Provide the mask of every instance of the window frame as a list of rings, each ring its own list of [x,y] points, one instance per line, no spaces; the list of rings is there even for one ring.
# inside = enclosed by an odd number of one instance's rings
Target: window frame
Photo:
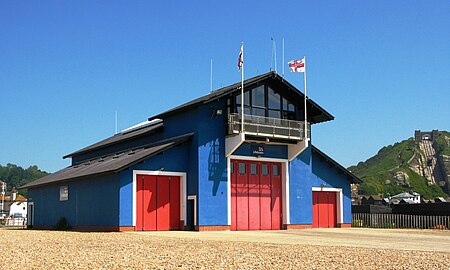
[[[297,118],[297,114],[298,108],[297,104],[293,102],[283,95],[281,91],[277,91],[274,87],[267,83],[262,84],[257,84],[253,87],[249,89],[244,92],[244,114],[255,116],[259,116],[280,119],[284,119],[300,121]],[[227,111],[240,114],[241,106],[240,97],[238,101],[240,93],[236,93],[230,97],[230,102],[226,106],[232,107]],[[253,105],[253,91],[263,85],[264,93],[264,107],[257,105]],[[275,94],[279,95],[279,109],[270,107],[269,104],[269,93],[270,89]],[[264,110],[264,116],[261,115],[261,113],[256,114],[253,112],[259,110]],[[273,113],[279,114],[279,117],[273,117]],[[248,96],[247,103],[245,97]]]
[[[68,201],[69,199],[69,186],[67,185],[62,185],[61,187],[60,185],[59,192],[59,201]]]

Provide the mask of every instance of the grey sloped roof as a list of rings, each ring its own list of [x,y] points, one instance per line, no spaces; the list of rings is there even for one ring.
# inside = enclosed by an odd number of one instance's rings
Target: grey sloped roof
[[[136,138],[137,137],[143,136],[149,133],[151,133],[161,129],[163,126],[163,122],[157,123],[153,125],[131,131],[126,133],[119,133],[114,135],[99,142],[95,143],[91,145],[69,154],[62,158],[67,158],[75,155],[84,153],[104,147],[110,145]]]
[[[84,162],[79,164],[73,165],[22,186],[21,188],[29,188],[53,183],[81,178],[96,175],[108,173],[117,173],[147,158],[167,150],[192,138],[193,134],[189,133],[184,135],[165,140],[155,144],[150,145],[146,147],[141,147],[136,149],[132,149],[122,152]]]
[[[179,113],[194,107],[201,103],[208,103],[237,91],[240,91],[241,87],[241,82],[240,82],[221,88],[201,97],[188,102],[169,110],[157,115],[150,117],[149,120],[160,118],[164,118],[164,117],[172,114]],[[292,90],[293,93],[297,95],[298,98],[303,99],[305,94],[301,92],[298,89],[281,77],[275,72],[270,72],[261,75],[244,80],[244,89],[249,86],[267,79],[271,78],[285,85]],[[307,97],[307,105],[309,113],[312,123],[318,123],[333,120],[334,118],[332,115],[312,100]]]
[[[405,198],[414,198],[415,196],[409,193],[405,192],[403,193],[402,193],[395,195],[391,197],[392,199],[396,198],[400,199],[403,198],[407,199]]]
[[[332,165],[351,180],[352,183],[360,183],[363,181],[360,179],[351,172],[338,163],[330,157],[316,147],[312,145],[312,151],[316,153],[324,160]]]

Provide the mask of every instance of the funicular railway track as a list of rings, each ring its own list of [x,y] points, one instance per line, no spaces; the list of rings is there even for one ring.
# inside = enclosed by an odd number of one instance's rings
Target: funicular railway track
[[[431,184],[439,184],[443,179],[441,169],[439,165],[438,161],[436,157],[436,153],[434,148],[432,142],[428,140],[422,140],[419,144],[421,149],[424,153],[425,155],[424,166],[424,170],[425,176]]]

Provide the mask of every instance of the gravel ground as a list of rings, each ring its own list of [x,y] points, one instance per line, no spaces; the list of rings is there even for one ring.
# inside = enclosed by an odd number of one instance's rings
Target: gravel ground
[[[280,244],[243,241],[203,240],[192,238],[175,238],[165,235],[141,233],[91,233],[0,229],[0,247],[2,251],[0,258],[2,269],[446,269],[450,269],[450,251],[420,251],[333,246],[323,246],[306,244]]]

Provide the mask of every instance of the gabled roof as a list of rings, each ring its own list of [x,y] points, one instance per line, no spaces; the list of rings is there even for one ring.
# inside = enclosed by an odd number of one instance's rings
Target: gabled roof
[[[415,196],[409,193],[405,192],[403,193],[402,193],[395,195],[391,197],[392,199],[397,198],[395,199],[399,198],[398,199],[404,198],[406,199],[411,198],[411,199],[415,197]]]
[[[363,181],[360,179],[351,172],[338,163],[330,157],[321,151],[316,147],[312,145],[311,144],[313,152],[318,154],[321,158],[332,165],[343,174],[348,177],[351,181],[353,183],[360,183]],[[375,199],[374,197],[371,198]]]
[[[163,123],[162,122],[152,125],[148,126],[128,132],[124,132],[116,134],[115,135],[101,141],[93,144],[77,151],[69,154],[63,157],[64,158],[72,157],[72,156],[85,153],[102,148],[108,146],[119,143],[145,135],[149,133],[155,132],[159,130],[163,127]]]
[[[183,112],[197,106],[202,103],[206,104],[220,98],[241,90],[241,82],[237,83],[233,84],[214,91],[206,95],[193,100],[157,115],[150,117],[149,120],[160,118],[174,114]],[[269,79],[273,80],[288,87],[299,99],[303,100],[305,95],[283,78],[279,76],[276,72],[270,72],[245,80],[244,83],[244,89],[262,81]],[[312,100],[307,97],[307,101],[308,113],[312,123],[318,123],[332,120],[335,118]]]
[[[23,186],[20,188],[29,188],[48,184],[58,182],[82,178],[90,176],[111,173],[117,173],[125,169],[150,157],[165,151],[173,147],[191,139],[194,133],[190,133],[158,142],[154,144],[134,149],[130,149],[123,152],[117,153],[83,162],[79,164],[73,165],[49,175],[48,175]]]

